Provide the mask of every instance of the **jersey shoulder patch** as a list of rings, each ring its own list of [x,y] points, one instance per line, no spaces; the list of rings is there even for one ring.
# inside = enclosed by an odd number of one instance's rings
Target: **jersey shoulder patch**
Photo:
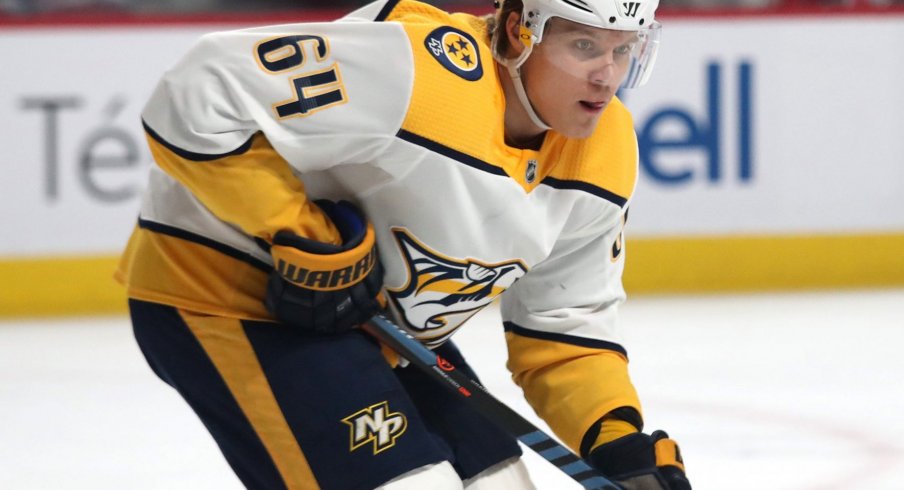
[[[483,76],[483,67],[480,58],[478,43],[471,34],[451,26],[442,26],[435,29],[428,34],[424,42],[429,51],[438,62],[449,71],[468,81],[477,81]]]

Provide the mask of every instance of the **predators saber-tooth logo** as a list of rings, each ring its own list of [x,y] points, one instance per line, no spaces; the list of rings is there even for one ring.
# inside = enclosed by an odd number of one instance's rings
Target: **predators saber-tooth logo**
[[[353,451],[369,443],[373,443],[373,454],[375,455],[394,446],[396,441],[407,429],[407,418],[401,412],[391,412],[386,401],[383,401],[361,410],[341,420],[350,427],[350,451]]]
[[[527,272],[527,268],[522,261],[517,259],[494,263],[489,263],[470,258],[460,259],[445,256],[431,249],[417,239],[405,229],[395,228],[393,232],[407,267],[407,283],[399,289],[388,288],[389,296],[395,304],[411,333],[429,345],[435,345],[443,342],[466,320],[485,307]]]

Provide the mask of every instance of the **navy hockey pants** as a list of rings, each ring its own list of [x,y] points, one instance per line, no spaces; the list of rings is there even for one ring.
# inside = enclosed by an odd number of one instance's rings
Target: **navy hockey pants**
[[[159,304],[130,299],[130,310],[136,340],[154,372],[183,396],[213,436],[227,460],[248,489],[305,489],[370,490],[401,474],[421,466],[445,460],[451,461],[463,480],[471,477],[488,467],[522,453],[515,439],[500,431],[453,394],[412,367],[391,369],[374,340],[359,331],[337,336],[313,336],[276,323],[249,321],[199,314]],[[465,372],[471,371],[458,351],[450,342],[436,350]]]

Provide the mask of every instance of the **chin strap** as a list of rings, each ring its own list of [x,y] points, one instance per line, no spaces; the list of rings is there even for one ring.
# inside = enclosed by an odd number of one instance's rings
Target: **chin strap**
[[[492,51],[494,58],[498,63],[506,68],[515,89],[516,94],[522,106],[528,115],[534,125],[545,131],[551,129],[537,114],[529,100],[521,80],[520,68],[532,51],[532,44],[525,44],[524,49],[518,57],[511,59],[503,58],[498,52],[496,44],[499,41],[495,41]],[[521,30],[527,30],[522,25]]]

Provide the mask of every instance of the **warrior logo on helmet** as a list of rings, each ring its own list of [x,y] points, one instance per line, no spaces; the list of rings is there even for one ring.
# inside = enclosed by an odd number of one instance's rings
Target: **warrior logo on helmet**
[[[512,260],[496,263],[489,263],[467,258],[460,259],[444,256],[423,244],[405,229],[396,227],[393,232],[407,267],[408,276],[406,285],[396,289],[388,288],[388,292],[410,332],[428,345],[437,345],[443,342],[466,320],[488,305],[500,294],[526,273],[527,267],[519,260]]]
[[[481,78],[483,74],[477,43],[472,36],[460,30],[447,26],[434,29],[425,39],[425,45],[432,56],[445,68],[468,81],[475,81]]]
[[[642,3],[639,2],[621,2],[622,11],[625,16],[633,18],[637,16],[638,10]]]

